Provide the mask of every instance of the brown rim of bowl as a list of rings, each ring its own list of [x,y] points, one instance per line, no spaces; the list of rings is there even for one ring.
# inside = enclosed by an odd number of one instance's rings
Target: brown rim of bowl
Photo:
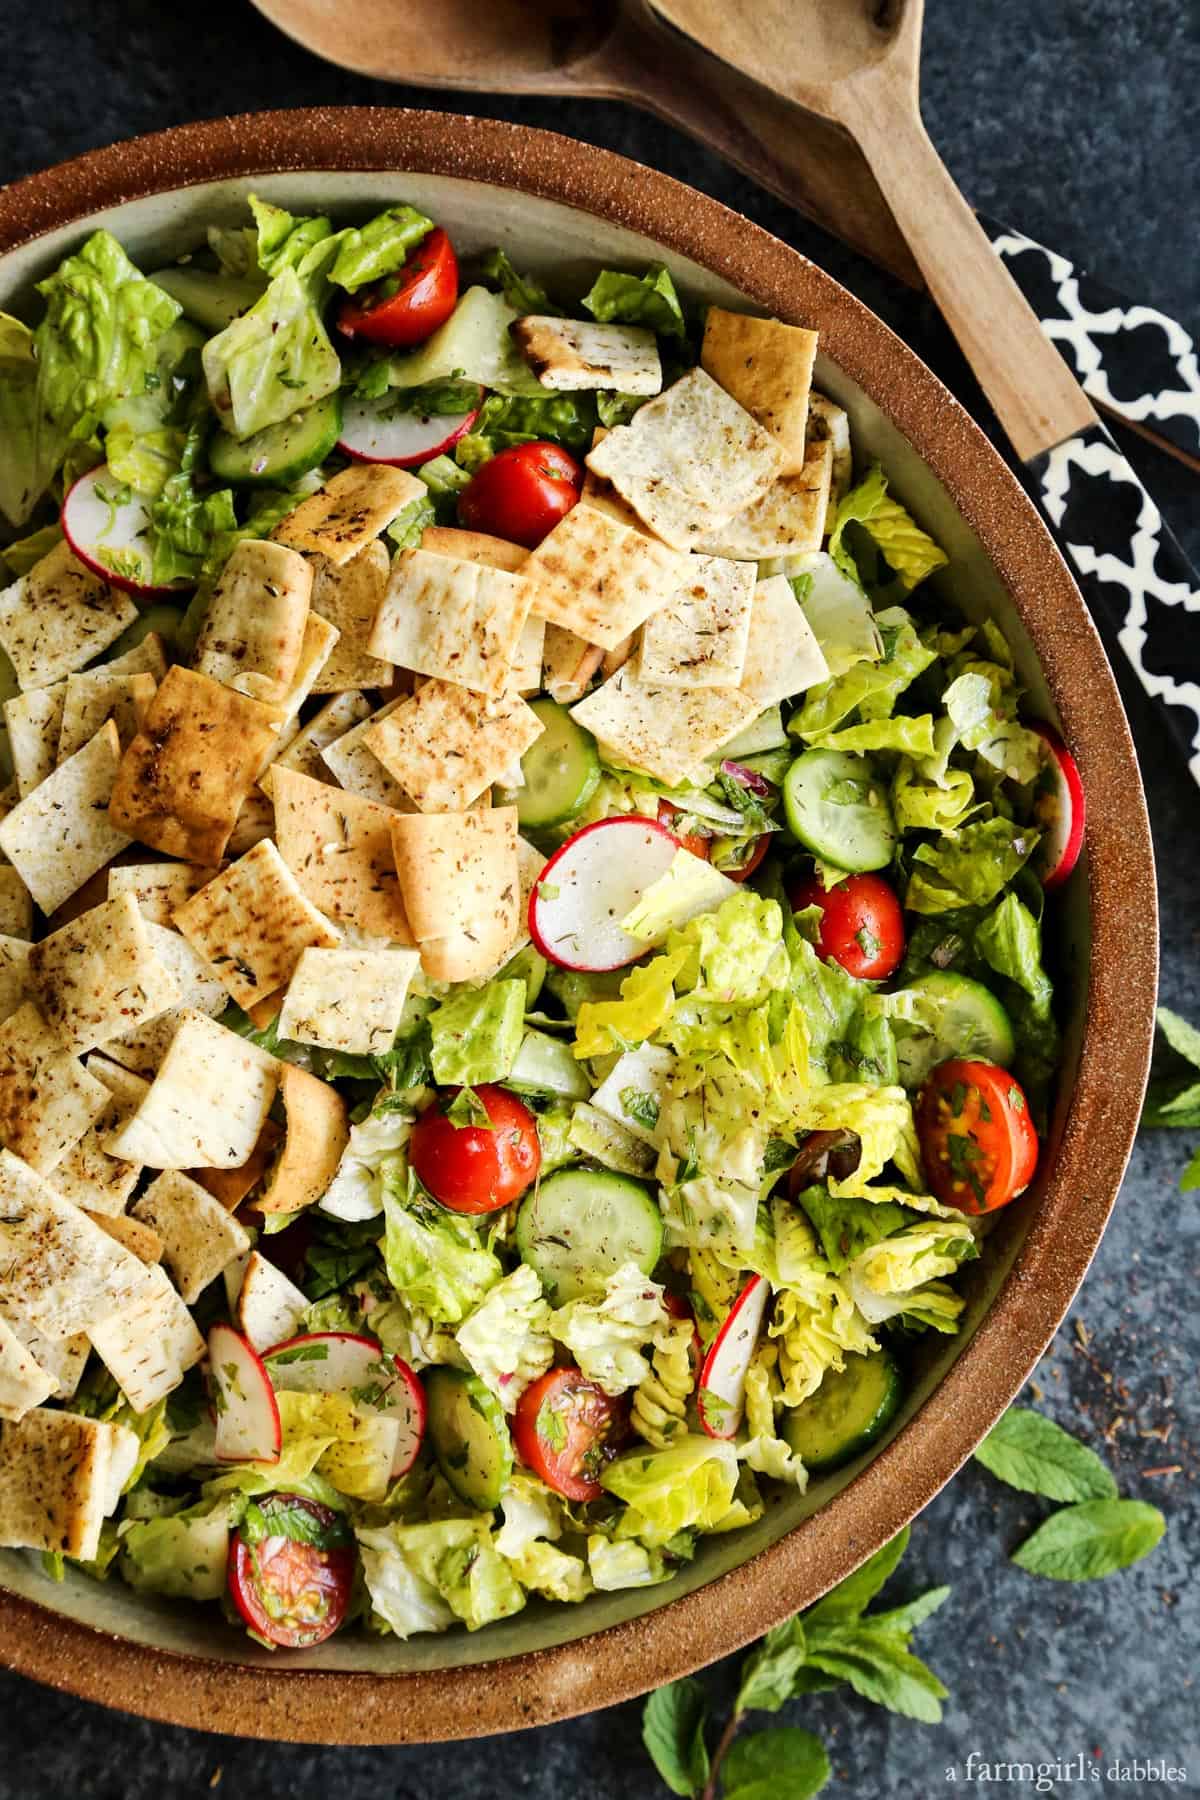
[[[1048,1189],[1015,1264],[982,1324],[938,1388],[898,1437],[827,1506],[766,1551],[720,1578],[643,1616],[559,1647],[487,1664],[484,1680],[449,1669],[395,1676],[253,1667],[167,1653],[94,1631],[9,1594],[0,1599],[0,1660],[10,1668],[86,1698],[197,1728],[292,1741],[398,1743],[475,1736],[541,1724],[621,1701],[732,1652],[833,1585],[910,1520],[952,1476],[1024,1383],[1065,1314],[1104,1232],[1136,1130],[1152,1039],[1157,943],[1153,855],[1137,763],[1110,669],[1072,579],[1020,485],[971,419],[922,362],[863,305],[797,252],[708,197],[635,162],[544,131],[444,113],[378,108],[319,108],[220,118],[117,144],[20,181],[0,193],[0,253],[111,205],[215,179],[288,171],[406,171],[453,176],[552,200],[633,229],[717,272],[769,312],[820,327],[823,348],[881,407],[937,476],[985,547],[1031,635],[1087,786],[1092,954],[1081,1064]]]

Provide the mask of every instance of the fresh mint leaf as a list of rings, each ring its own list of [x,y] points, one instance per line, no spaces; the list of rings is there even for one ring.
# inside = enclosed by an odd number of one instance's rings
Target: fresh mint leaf
[[[654,1130],[657,1126],[659,1118],[659,1102],[656,1096],[630,1086],[620,1090],[619,1098],[622,1111],[627,1118],[632,1119],[648,1130]]]
[[[482,1101],[471,1086],[463,1085],[446,1110],[446,1117],[456,1129],[471,1128],[492,1131],[492,1122]]]
[[[1193,1153],[1180,1178],[1179,1185],[1181,1191],[1190,1192],[1200,1188],[1200,1148]]]
[[[723,1765],[723,1793],[726,1800],[809,1800],[826,1786],[832,1772],[829,1758],[821,1742],[811,1732],[797,1727],[784,1727],[738,1737],[731,1746]]]
[[[1165,1530],[1165,1518],[1155,1506],[1131,1500],[1101,1499],[1067,1507],[1052,1514],[1014,1553],[1012,1561],[1027,1572],[1052,1579],[1079,1581],[1101,1578],[1129,1566],[1145,1557],[1157,1546]]]
[[[978,1447],[974,1457],[991,1473],[1014,1488],[1065,1503],[1115,1499],[1118,1491],[1112,1474],[1097,1454],[1049,1419],[1031,1409],[1017,1406],[1011,1407]]]
[[[901,1715],[927,1723],[939,1723],[942,1716],[941,1702],[949,1692],[929,1668],[904,1648],[904,1636],[866,1620],[809,1631],[809,1664],[848,1683],[860,1696]]]
[[[643,1741],[660,1776],[673,1794],[689,1798],[700,1794],[708,1778],[709,1760],[704,1741],[704,1729],[707,1717],[707,1697],[703,1684],[691,1677],[672,1683],[649,1696],[643,1711]]]
[[[1200,1069],[1200,1031],[1172,1009],[1160,1005],[1157,1010],[1157,1020],[1158,1026],[1170,1047],[1196,1068]]]
[[[797,1675],[805,1664],[806,1646],[803,1625],[798,1617],[769,1630],[761,1644],[744,1662],[735,1707],[735,1711],[759,1710],[775,1712],[794,1694]]]
[[[908,1547],[910,1532],[906,1525],[898,1534],[830,1592],[804,1615],[806,1627],[859,1618],[893,1573]]]
[[[895,1608],[870,1614],[868,1622],[907,1638],[948,1599],[953,1590],[948,1586],[941,1586],[929,1590],[912,1601]]]

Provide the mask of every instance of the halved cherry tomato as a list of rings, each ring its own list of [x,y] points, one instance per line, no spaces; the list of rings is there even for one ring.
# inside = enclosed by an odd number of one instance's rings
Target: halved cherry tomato
[[[856,978],[884,980],[895,972],[904,957],[905,937],[901,906],[893,889],[879,874],[857,872],[827,890],[815,874],[789,888],[788,899],[795,912],[817,904],[823,910],[817,950],[823,960],[835,962]]]
[[[627,1411],[621,1400],[610,1397],[597,1384],[585,1378],[576,1366],[554,1368],[526,1389],[517,1404],[513,1424],[513,1440],[524,1463],[549,1486],[572,1501],[589,1501],[600,1497],[603,1491],[597,1476],[618,1447]]]
[[[352,1535],[341,1516],[330,1508],[292,1493],[273,1493],[254,1501],[231,1540],[227,1568],[227,1580],[231,1598],[246,1626],[269,1642],[288,1648],[308,1647],[326,1641],[343,1623],[351,1600],[355,1563]]]
[[[982,1214],[1006,1205],[1025,1190],[1033,1176],[1038,1157],[1038,1141],[1023,1089],[1010,1073],[993,1063],[955,1059],[936,1066],[921,1091],[916,1108],[916,1122],[928,1184],[938,1199],[969,1214]]]
[[[399,270],[342,301],[337,320],[338,328],[346,335],[393,347],[412,347],[426,340],[453,312],[458,296],[458,264],[450,239],[442,228],[437,227],[416,247]]]
[[[483,464],[460,494],[457,507],[459,522],[464,528],[499,537],[533,549],[578,502],[583,482],[583,469],[574,457],[555,443],[539,441],[505,448]]]
[[[536,1179],[540,1169],[541,1154],[535,1119],[521,1101],[501,1087],[485,1084],[473,1090],[491,1122],[491,1128],[457,1124],[435,1107],[417,1121],[409,1143],[409,1160],[419,1179],[443,1206],[458,1213],[483,1214],[503,1208],[521,1196]]]
[[[667,800],[660,800],[658,808],[657,822],[671,832],[680,846],[700,858],[708,861],[711,847],[711,840],[702,834],[678,832],[671,821],[683,810]]]
[[[728,867],[721,870],[728,878],[736,883],[746,882],[758,869],[770,848],[771,834],[763,833],[755,842],[753,847],[744,863],[737,867]]]

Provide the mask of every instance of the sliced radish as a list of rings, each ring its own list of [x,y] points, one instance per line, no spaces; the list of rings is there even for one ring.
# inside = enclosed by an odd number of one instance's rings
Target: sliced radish
[[[1047,890],[1061,886],[1070,876],[1078,860],[1083,844],[1086,807],[1083,787],[1076,761],[1052,728],[1039,723],[1032,727],[1046,747],[1034,798],[1034,817],[1042,836],[1033,856],[1031,865]]]
[[[471,429],[479,413],[480,407],[458,414],[424,415],[418,412],[396,410],[395,399],[385,394],[381,399],[350,399],[345,403],[342,432],[337,448],[354,460],[404,467],[415,467],[448,450]]]
[[[732,1438],[740,1427],[744,1409],[746,1376],[756,1348],[763,1317],[770,1295],[770,1285],[764,1277],[754,1276],[742,1290],[709,1350],[700,1370],[697,1395],[697,1410],[703,1431],[714,1438]]]
[[[80,477],[65,496],[61,513],[61,527],[75,557],[112,586],[140,596],[167,594],[188,583],[156,584],[152,581],[151,516],[144,500],[125,489],[105,464]]]
[[[277,1391],[348,1392],[363,1410],[389,1418],[399,1426],[390,1475],[391,1480],[407,1472],[417,1457],[424,1434],[426,1405],[423,1387],[413,1370],[403,1360],[385,1351],[375,1339],[355,1334],[331,1332],[296,1335],[264,1352],[264,1362]]]
[[[624,967],[646,954],[649,945],[622,930],[620,923],[634,907],[644,892],[669,869],[680,845],[676,837],[659,822],[638,816],[617,816],[581,828],[547,863],[530,895],[529,931],[537,948],[546,957],[564,968],[597,972]]]
[[[282,1438],[280,1417],[273,1387],[262,1360],[246,1339],[227,1325],[217,1324],[209,1332],[209,1378],[216,1415],[215,1454],[219,1462],[278,1462]]]

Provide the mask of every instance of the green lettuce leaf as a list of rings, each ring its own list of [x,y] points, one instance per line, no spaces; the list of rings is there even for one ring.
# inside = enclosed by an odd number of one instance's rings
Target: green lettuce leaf
[[[651,1371],[643,1350],[666,1340],[672,1323],[663,1303],[663,1290],[632,1261],[615,1270],[607,1279],[603,1296],[596,1300],[574,1299],[549,1316],[548,1329],[553,1339],[563,1345],[584,1375],[614,1397],[641,1383]]]
[[[668,953],[687,952],[686,960],[679,967],[675,983],[679,992],[730,1003],[756,1005],[787,984],[790,968],[783,938],[783,912],[777,900],[763,897],[750,888],[741,888],[713,911],[701,914],[668,937]]]
[[[924,914],[938,914],[969,905],[983,905],[996,898],[1028,860],[1039,839],[1039,833],[998,816],[964,826],[952,836],[944,836],[934,844],[922,844],[915,850],[905,901],[909,910]]]
[[[455,460],[473,469],[499,450],[528,442],[554,440],[579,457],[590,448],[597,419],[595,396],[589,392],[570,394],[547,394],[544,390],[540,398],[522,395],[489,394],[469,435],[472,447],[463,451],[468,437],[461,438],[455,448]]]
[[[661,1451],[624,1453],[608,1465],[598,1478],[605,1489],[627,1505],[617,1535],[636,1539],[649,1550],[664,1546],[680,1532],[691,1529],[710,1530],[721,1523],[732,1507],[739,1476],[736,1451],[731,1442],[690,1434]]]
[[[470,381],[502,394],[520,394],[544,401],[546,392],[526,364],[512,340],[508,329],[519,314],[502,296],[478,285],[465,290],[449,319],[416,350],[395,355],[389,360],[389,382],[392,387],[411,387],[452,378]]]
[[[937,569],[946,565],[949,559],[928,534],[922,531],[903,507],[887,494],[887,479],[878,463],[874,465],[863,480],[848,492],[837,508],[829,540],[829,554],[842,573],[861,580],[860,568],[853,551],[853,536],[846,542],[848,528],[859,527],[897,575],[904,593],[910,592]]]
[[[574,1053],[579,1058],[601,1055],[641,1042],[662,1028],[670,1016],[675,1004],[674,980],[688,957],[687,950],[674,950],[654,956],[648,963],[637,966],[621,981],[620,1000],[585,1001],[579,1006]]]
[[[342,1494],[366,1501],[380,1501],[387,1493],[395,1441],[394,1422],[384,1413],[375,1413],[356,1405],[349,1394],[283,1391],[276,1394],[285,1443],[327,1439],[314,1468]]]
[[[401,269],[411,251],[418,246],[433,229],[433,221],[409,205],[402,204],[387,209],[360,228],[349,228],[339,233],[337,255],[328,269],[328,281],[351,292],[392,275]]]
[[[894,1202],[876,1203],[861,1198],[833,1197],[825,1186],[813,1184],[797,1195],[796,1204],[804,1210],[819,1235],[823,1252],[831,1269],[839,1275],[865,1250],[902,1231],[919,1219],[919,1215]]]
[[[562,312],[550,299],[544,287],[531,276],[518,274],[506,253],[501,248],[493,248],[482,258],[479,266],[481,274],[498,288],[507,304],[519,315],[534,314],[545,316],[559,316]]]
[[[543,1297],[540,1280],[532,1267],[523,1263],[494,1286],[454,1334],[458,1349],[472,1369],[500,1400],[506,1411],[512,1412],[525,1388],[547,1371],[553,1360],[554,1346],[550,1331],[550,1307]]]
[[[645,326],[664,336],[683,340],[687,326],[672,278],[664,265],[652,265],[642,277],[606,270],[599,275],[581,304],[599,322],[616,322]]]
[[[285,264],[253,307],[205,344],[202,361],[210,399],[224,428],[240,440],[311,406],[338,387],[341,376],[340,362],[310,295],[296,268]]]
[[[207,1501],[172,1516],[157,1517],[128,1524],[120,1537],[120,1570],[127,1583],[136,1590],[154,1592],[173,1598],[207,1601],[220,1599],[225,1591],[232,1506],[227,1500]]]
[[[62,541],[63,533],[58,523],[42,527],[21,539],[13,541],[4,546],[0,556],[9,574],[15,578],[25,575]],[[3,680],[8,683],[5,692],[14,695],[17,691],[15,673],[10,677],[7,670],[12,666],[5,657],[5,663],[0,665],[5,671]],[[0,411],[3,403],[3,392],[0,388]]]
[[[947,767],[941,780],[928,780],[922,772],[925,763],[940,761],[938,738],[939,728],[943,721],[934,727],[934,751],[932,757],[915,762],[905,756],[900,759],[893,778],[890,794],[894,818],[900,831],[919,830],[952,831],[962,824],[976,803],[973,779],[966,770]]]
[[[15,528],[25,523],[49,485],[65,450],[67,432],[39,409],[37,394],[39,373],[32,331],[23,323],[0,312],[0,510]],[[26,571],[13,564],[8,548],[4,556],[16,576]]]
[[[594,1587],[601,1591],[614,1591],[657,1584],[669,1579],[675,1571],[668,1563],[662,1551],[648,1549],[642,1544],[628,1539],[615,1541],[600,1533],[594,1533],[587,1539],[588,1567]]]
[[[502,1268],[493,1253],[484,1247],[474,1227],[456,1214],[449,1213],[427,1195],[409,1169],[405,1183],[384,1172],[385,1262],[389,1278],[396,1291],[436,1322],[458,1325],[502,1277]]]
[[[254,220],[253,238],[256,264],[271,278],[285,268],[297,269],[313,247],[331,236],[332,226],[329,218],[321,216],[299,217],[251,194],[248,203]],[[234,246],[225,238],[225,262],[238,262]],[[230,273],[245,274],[251,270],[231,267]]]
[[[934,747],[934,722],[930,714],[915,716],[898,716],[870,721],[811,736],[808,741],[815,747],[851,752],[900,751],[913,758],[932,755]]]
[[[419,1631],[441,1630],[458,1618],[472,1631],[522,1610],[524,1596],[506,1560],[496,1550],[488,1516],[475,1515],[417,1524],[398,1524],[357,1533],[364,1576],[376,1612],[398,1636],[405,1637]]]
[[[885,649],[884,660],[874,663],[858,662],[838,677],[809,689],[800,708],[789,723],[789,733],[809,739],[831,732],[857,712],[862,722],[890,717],[900,694],[936,659],[936,653],[922,641],[909,614],[896,606],[876,615],[876,624],[881,632]]]
[[[524,1036],[525,982],[517,980],[494,980],[479,990],[465,989],[446,1001],[430,1015],[429,1024],[432,1038],[431,1065],[434,1079],[439,1085],[458,1084],[477,1085],[504,1081],[512,1069]]]
[[[156,584],[167,585],[177,580],[198,580],[217,548],[239,531],[231,489],[203,490],[205,431],[203,425],[196,425],[187,433],[180,455],[177,469],[166,477],[149,510],[153,529],[152,574]]]

